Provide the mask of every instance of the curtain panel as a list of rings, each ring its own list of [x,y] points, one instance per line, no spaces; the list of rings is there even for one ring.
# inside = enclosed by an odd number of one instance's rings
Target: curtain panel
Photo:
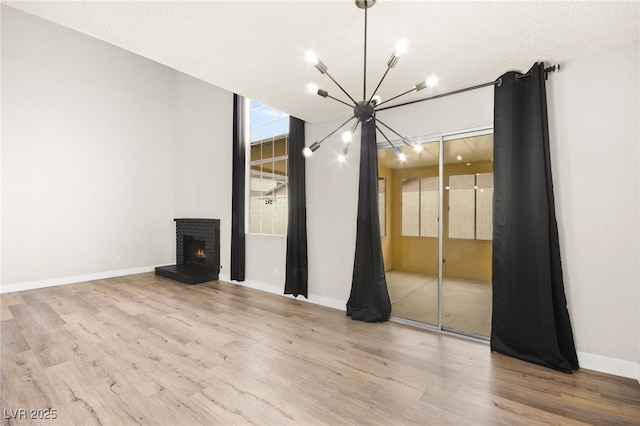
[[[347,315],[353,319],[371,322],[380,322],[389,320],[391,312],[391,303],[387,286],[382,249],[379,216],[378,191],[378,161],[376,137],[375,117],[368,122],[362,123],[358,205],[355,256],[351,293],[347,303]]]
[[[233,102],[233,154],[232,159],[233,163],[232,176],[232,208],[231,239],[231,264],[230,279],[238,281],[245,281],[245,189],[246,155],[245,110],[245,98],[234,93]]]
[[[295,296],[302,295],[306,298],[308,297],[308,268],[307,245],[306,200],[305,160],[301,150],[305,147],[305,122],[297,118],[290,116],[289,127],[288,168],[288,216],[286,262],[286,272],[284,294],[291,294]]]
[[[494,109],[494,182],[493,223],[493,294],[491,350],[567,373],[579,368],[564,289],[551,171],[544,63],[537,63],[524,75],[509,71],[501,76],[495,88]]]

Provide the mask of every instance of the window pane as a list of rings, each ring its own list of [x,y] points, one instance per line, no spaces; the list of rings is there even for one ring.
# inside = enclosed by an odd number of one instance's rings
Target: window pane
[[[420,223],[419,218],[419,185],[420,181],[417,179],[407,179],[402,184],[402,236],[419,236],[419,227]]]
[[[490,173],[478,173],[476,176],[476,184],[477,188],[476,193],[476,239],[483,240],[492,240],[492,218],[493,196],[493,173],[489,172]]]
[[[250,233],[260,233],[261,231],[260,227],[261,209],[260,202],[260,198],[256,197],[252,197],[250,200]]]
[[[464,175],[453,175],[449,177],[449,238],[475,239],[475,175],[470,174]]]
[[[288,206],[288,185],[285,180],[285,183],[281,183],[276,191],[275,195],[276,195],[274,203],[275,207],[274,214],[274,226],[273,233],[277,235],[286,235],[287,228]]]
[[[261,145],[259,144],[253,144],[252,146],[251,144],[250,155],[250,161],[253,162],[261,159]]]
[[[289,122],[288,118],[284,119],[281,119],[275,123],[275,131],[274,135],[280,135],[288,133],[288,128]]]
[[[378,192],[378,196],[380,228],[380,233],[383,238],[386,234],[386,180],[383,178],[379,178]]]
[[[274,156],[276,157],[280,157],[287,156],[287,137],[280,137],[275,140],[273,144],[274,144]]]
[[[262,227],[261,232],[265,234],[273,234],[273,200],[265,198],[263,201],[262,220],[261,219]]]
[[[260,140],[264,138],[264,133],[262,125],[251,129],[251,140],[252,142]]]
[[[262,155],[261,159],[268,159],[273,158],[274,146],[274,142],[272,141],[266,141],[261,144],[262,148]]]
[[[262,123],[268,123],[273,122],[274,118],[274,109],[268,106],[264,105],[263,104],[262,113]]]
[[[420,235],[424,237],[438,237],[438,221],[439,187],[439,177],[427,177],[421,179],[420,216]]]
[[[261,111],[259,110],[253,110],[251,113],[251,122],[252,126],[257,126],[261,124],[262,123],[261,116]]]
[[[287,169],[287,160],[280,160],[273,163],[271,163],[271,167],[273,171],[273,172],[279,180],[286,183]]]

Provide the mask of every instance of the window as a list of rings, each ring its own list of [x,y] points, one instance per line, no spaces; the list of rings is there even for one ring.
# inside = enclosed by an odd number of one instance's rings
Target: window
[[[459,175],[450,175],[449,180],[449,203],[449,238],[488,240],[492,240],[492,215],[493,193],[493,172]]]
[[[420,223],[420,214],[419,210],[420,202],[420,179],[407,179],[402,182],[402,236],[420,236],[420,231],[419,227]]]
[[[475,175],[471,174],[465,175],[453,175],[449,177],[449,219],[448,234],[449,238],[470,239],[475,239]]]
[[[476,173],[476,184],[477,188],[476,193],[476,239],[483,240],[492,240],[493,232],[492,222],[493,214],[492,210],[493,206],[493,173],[489,172],[490,173]]]
[[[438,185],[439,181],[437,176],[435,177],[428,177],[407,179],[402,182],[402,236],[438,237]]]
[[[249,233],[276,235],[285,235],[287,228],[288,198],[288,179],[287,172],[288,150],[289,118],[287,114],[255,101],[251,101],[250,128],[250,190]]]
[[[380,226],[380,231],[381,237],[386,236],[386,182],[385,178],[379,178],[378,193],[379,214]]]
[[[448,191],[448,238],[463,239],[492,240],[493,172],[458,175],[452,175],[448,177],[449,185],[444,189]],[[405,179],[402,183],[402,236],[438,237],[438,191],[439,181],[437,176]]]
[[[425,177],[420,179],[421,190],[420,193],[420,236],[425,237],[438,237],[439,197],[439,178],[437,177]]]

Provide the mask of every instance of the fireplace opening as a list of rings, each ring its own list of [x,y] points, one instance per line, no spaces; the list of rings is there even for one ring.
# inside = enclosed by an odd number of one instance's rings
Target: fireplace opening
[[[190,236],[184,236],[184,264],[194,266],[200,266],[204,267],[206,259],[206,245],[205,241],[195,239]]]

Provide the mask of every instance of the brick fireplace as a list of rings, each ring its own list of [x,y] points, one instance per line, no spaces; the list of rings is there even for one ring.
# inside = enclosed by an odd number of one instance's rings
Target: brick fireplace
[[[174,219],[176,223],[176,264],[168,266],[155,268],[156,274],[162,276],[188,284],[195,284],[217,280],[219,276],[220,264],[220,219],[196,219]]]

